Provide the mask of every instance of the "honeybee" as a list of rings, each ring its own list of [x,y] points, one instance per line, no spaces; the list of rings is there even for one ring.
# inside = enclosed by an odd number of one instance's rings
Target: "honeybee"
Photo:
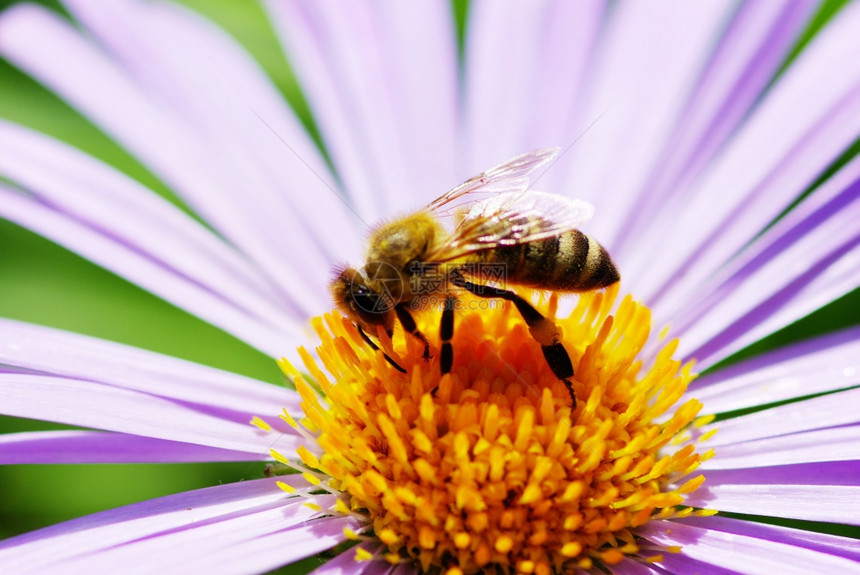
[[[574,407],[577,400],[570,379],[574,374],[571,359],[561,343],[558,327],[515,292],[483,283],[488,281],[560,292],[579,292],[605,288],[621,278],[607,251],[599,243],[576,229],[590,218],[594,210],[588,202],[530,190],[531,174],[558,155],[558,147],[532,151],[512,159],[462,183],[417,212],[379,226],[371,233],[363,268],[339,267],[329,287],[337,308],[356,325],[364,340],[375,349],[379,349],[367,333],[376,334],[379,327],[392,337],[395,321],[424,344],[424,360],[431,358],[429,341],[419,330],[411,313],[444,302],[440,331],[440,366],[443,375],[451,370],[453,362],[454,311],[457,291],[465,290],[480,298],[500,298],[513,303],[521,314],[531,334],[540,345],[549,367],[568,389]],[[440,220],[453,212],[455,225],[449,232]],[[386,359],[399,371],[406,371],[386,355]]]

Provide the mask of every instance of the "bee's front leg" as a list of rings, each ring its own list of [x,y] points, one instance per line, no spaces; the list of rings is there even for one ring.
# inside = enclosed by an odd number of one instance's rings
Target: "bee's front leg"
[[[381,351],[386,361],[401,373],[407,373],[407,371],[402,367],[386,353],[380,350],[379,346],[370,338],[360,325],[356,323],[355,326],[358,332],[364,341],[375,351]]]
[[[426,362],[431,358],[429,340],[418,330],[416,322],[407,308],[407,305],[403,303],[399,303],[394,308],[399,321],[406,332],[420,340],[424,345],[424,351],[422,357]]]

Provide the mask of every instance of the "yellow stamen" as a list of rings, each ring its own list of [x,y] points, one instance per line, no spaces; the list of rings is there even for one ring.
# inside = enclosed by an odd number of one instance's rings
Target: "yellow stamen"
[[[711,511],[680,507],[686,495],[701,486],[704,477],[691,475],[712,451],[700,455],[695,448],[711,430],[691,442],[691,424],[707,425],[713,418],[697,417],[702,405],[694,399],[675,407],[694,377],[691,364],[683,365],[672,357],[679,342],[670,339],[655,357],[638,357],[650,334],[650,310],[627,297],[612,311],[618,288],[581,295],[569,317],[556,318],[557,299],[524,294],[551,320],[531,332],[548,341],[560,336],[576,370],[572,382],[578,400],[573,410],[567,389],[547,365],[540,345],[532,336],[513,305],[457,315],[453,341],[455,363],[450,373],[440,377],[437,347],[431,361],[422,360],[420,343],[399,332],[390,340],[380,333],[380,345],[407,373],[399,372],[366,344],[348,321],[333,312],[311,323],[323,343],[317,350],[318,364],[306,350],[300,350],[310,381],[284,359],[280,365],[299,391],[306,420],[298,424],[288,415],[281,419],[316,438],[323,456],[302,447],[298,454],[303,464],[328,476],[325,487],[344,493],[335,510],[367,517],[369,530],[383,546],[378,555],[393,564],[409,559],[421,569],[458,575],[471,574],[490,565],[537,575],[616,564],[639,550],[634,530],[654,517],[703,516]],[[430,311],[415,315],[420,331],[428,336],[438,332],[440,314]],[[317,475],[304,474],[313,485],[321,484]],[[358,549],[357,558],[371,555]]]
[[[272,427],[268,423],[257,416],[255,416],[251,419],[250,423],[255,426],[265,431],[272,431]]]

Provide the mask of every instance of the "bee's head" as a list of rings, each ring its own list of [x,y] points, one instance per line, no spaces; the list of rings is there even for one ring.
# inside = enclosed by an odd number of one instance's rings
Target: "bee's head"
[[[394,316],[394,301],[388,292],[381,293],[373,289],[370,281],[363,270],[358,270],[348,267],[334,269],[334,276],[329,286],[335,304],[338,310],[370,334],[375,336],[377,326],[382,326],[389,336],[393,333]]]

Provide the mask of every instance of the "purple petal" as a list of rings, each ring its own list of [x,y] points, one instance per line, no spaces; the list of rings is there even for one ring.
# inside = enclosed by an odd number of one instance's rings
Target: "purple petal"
[[[158,263],[136,254],[134,250],[113,241],[87,225],[69,218],[63,214],[23,196],[0,184],[0,215],[65,247],[135,283],[152,291],[181,308],[187,309],[214,325],[222,328],[260,350],[275,356],[295,347],[296,339],[275,331],[270,327],[254,321],[241,311],[225,305],[222,299],[161,267]]]
[[[284,314],[285,305],[246,262],[199,224],[168,203],[124,176],[73,149],[28,130],[0,123],[0,171],[33,194],[22,194],[5,187],[0,188],[0,215],[32,229],[173,303],[274,355],[293,347],[298,339],[298,310]],[[246,273],[253,283],[241,279]]]
[[[688,201],[687,192],[755,103],[785,57],[817,2],[789,0],[781,1],[741,3],[728,25],[676,124],[674,131],[647,183],[639,192],[636,201],[628,203],[626,219],[618,217],[618,239],[607,242],[613,246],[613,255],[623,260],[627,250],[632,249],[658,213],[678,209],[680,203]]]
[[[304,252],[292,251],[293,258],[285,258],[274,251],[272,238],[264,236],[250,206],[253,202],[245,201],[248,186],[241,173],[231,170],[234,162],[226,161],[211,149],[206,134],[187,124],[182,118],[164,109],[161,101],[144,92],[111,60],[63,19],[49,11],[29,5],[21,5],[5,12],[0,20],[0,53],[39,79],[78,108],[119,142],[136,154],[222,234],[259,264],[286,294],[305,309],[318,311],[325,300],[321,283],[315,291],[305,282],[293,282],[298,272],[307,268],[297,260]],[[284,215],[284,222],[292,221],[293,214]]]
[[[399,141],[403,147],[407,174],[410,178],[411,197],[418,202],[408,207],[413,208],[427,203],[469,176],[454,173],[457,166],[458,106],[458,71],[455,32],[452,25],[453,16],[448,5],[431,0],[423,0],[406,3],[395,0],[369,3],[380,21],[378,31],[382,37],[381,45],[386,54],[387,79],[393,93],[392,99],[398,104]]]
[[[612,566],[611,571],[612,575],[661,575],[663,572],[652,565],[637,561],[630,558],[626,558],[619,563]]]
[[[174,441],[178,441],[261,455],[275,447],[284,452],[291,452],[304,442],[290,432],[279,434],[266,433],[248,424],[243,425],[203,414],[177,403],[146,394],[81,380],[28,374],[0,373],[0,413],[11,416],[37,419]]]
[[[454,185],[447,180],[456,148],[454,139],[456,94],[456,55],[450,6],[444,3],[426,1],[393,10],[391,5],[379,6],[369,2],[352,2],[347,5],[332,3],[267,2],[266,6],[305,90],[337,169],[363,217],[371,222],[384,213],[415,207],[413,198],[417,196],[429,199],[444,192],[439,184]],[[407,63],[412,70],[407,81],[390,72],[389,68],[402,69],[406,62],[395,56],[400,50],[394,43],[409,37],[407,50],[418,58]],[[415,125],[409,118],[409,112],[420,112],[423,132],[408,134]],[[394,33],[391,19],[398,24],[399,30]],[[440,162],[416,159],[438,157]],[[443,168],[442,174],[427,170]],[[408,168],[426,170],[413,173]]]
[[[860,540],[851,538],[821,533],[718,516],[712,516],[703,518],[691,517],[672,521],[699,528],[750,537],[765,539],[778,543],[783,543],[820,552],[847,558],[860,562]]]
[[[246,423],[253,416],[274,416],[284,408],[293,413],[300,411],[298,395],[293,391],[228,372],[124,345],[53,329],[0,318],[0,364],[38,373],[92,381],[181,401],[240,423]]]
[[[703,463],[700,469],[704,470],[765,467],[790,464],[835,461],[860,461],[860,424],[812,431],[721,446],[716,451],[715,456]]]
[[[520,148],[517,153],[524,150],[542,148],[553,145],[565,146],[570,144],[570,138],[578,121],[579,100],[586,93],[587,71],[606,14],[607,4],[604,0],[586,0],[579,2],[548,2],[541,10],[539,25],[526,30],[522,25],[515,33],[520,40],[527,31],[537,36],[528,38],[528,42],[536,44],[532,51],[537,53],[537,59],[531,62],[534,79],[527,90],[522,90],[527,105],[525,125],[517,127],[523,132],[517,141],[500,150]],[[513,82],[512,78],[502,70],[492,67],[493,54],[487,53],[485,44],[483,53],[467,51],[467,55],[475,61],[476,73],[492,77],[494,83],[489,90],[474,78],[470,78],[475,90],[491,94],[492,89],[511,90]],[[473,3],[473,31],[482,30],[484,34],[492,33],[476,10],[489,11],[499,3]],[[562,170],[549,170],[541,177],[540,186],[553,190],[563,190],[556,180],[561,180]],[[510,43],[510,36],[495,37],[494,49],[509,49],[521,44],[521,40]],[[478,107],[478,97],[472,96],[473,109]],[[481,45],[469,32],[469,41]],[[484,151],[476,149],[471,152],[480,156]],[[521,5],[513,4],[513,10],[519,9]],[[540,66],[534,66],[535,61],[540,62]]]
[[[748,514],[814,521],[821,521],[856,525],[860,524],[860,486],[855,485],[860,468],[860,461],[845,462],[814,463],[747,469],[705,471],[706,483],[684,500],[687,505]]]
[[[567,136],[567,144],[572,142],[593,122],[597,121],[570,150],[564,169],[567,180],[564,188],[592,202],[598,215],[589,225],[588,231],[608,242],[621,218],[612,216],[617,207],[628,204],[647,181],[671,135],[688,98],[700,78],[711,52],[735,6],[732,2],[710,2],[703,4],[662,2],[654,3],[631,2],[614,5],[595,48],[595,54],[590,64],[590,76],[575,128]],[[626,279],[631,278],[622,259]],[[493,137],[493,132],[485,132],[487,140]],[[528,91],[529,85],[518,87]]]
[[[173,4],[155,4],[133,0],[113,0],[94,9],[92,3],[70,0],[65,4],[134,76],[144,91],[158,93],[174,114],[205,134],[213,156],[220,154],[241,182],[243,200],[240,204],[285,260],[297,261],[300,256],[307,263],[338,260],[345,256],[343,245],[329,230],[334,227],[347,233],[354,230],[355,220],[331,188],[335,185],[322,157],[298,120],[289,110],[281,96],[255,61],[224,32],[196,14]],[[296,254],[282,238],[285,227],[297,235],[305,231],[307,239],[301,254]],[[279,141],[272,131],[287,142],[287,147]]]
[[[116,433],[88,431],[51,431],[2,434],[0,438],[0,464],[52,464],[115,463],[178,463],[232,461],[249,461],[267,459],[269,455],[219,449],[198,445]]]
[[[688,191],[689,200],[681,209],[651,222],[647,235],[637,239],[636,250],[622,265],[637,294],[656,305],[656,317],[663,317],[663,308],[695,297],[699,284],[738,251],[784,209],[855,139],[860,126],[860,67],[840,66],[845,53],[860,51],[860,38],[855,33],[860,17],[860,6],[849,5],[825,28],[786,71],[714,163],[701,183]],[[660,252],[668,267],[661,273],[656,273],[646,254]]]
[[[815,550],[757,537],[723,532],[685,524],[677,521],[651,521],[637,530],[638,534],[660,545],[680,545],[682,555],[721,568],[750,574],[793,573],[801,574],[826,572],[835,573],[859,573],[857,564],[844,558]]]
[[[708,286],[699,286],[699,302],[675,314],[683,319],[674,334],[681,337],[680,356],[697,357],[705,367],[801,317],[853,289],[860,283],[860,237],[854,225],[860,216],[860,161],[854,161],[843,168],[810,198],[758,239]]]
[[[350,548],[334,557],[312,571],[313,575],[379,575],[390,573],[395,567],[381,559],[368,561],[356,561],[355,556],[356,548]],[[372,554],[380,548],[378,541],[362,542],[356,546]]]
[[[812,430],[854,424],[860,422],[860,412],[856,409],[860,398],[860,389],[853,389],[784,405],[707,425],[702,428],[703,433],[716,428],[719,432],[705,444],[711,447],[791,434]]]
[[[469,154],[467,165],[472,173],[478,173],[524,151],[522,137],[535,114],[532,93],[536,91],[538,68],[534,63],[540,60],[542,49],[540,42],[548,24],[545,14],[549,3],[544,3],[540,9],[530,3],[476,1],[471,3],[465,53],[465,110],[464,119],[467,139],[464,150]],[[543,142],[540,147],[559,145],[559,141]]]
[[[54,552],[66,547],[66,553],[73,553],[76,546],[88,540],[92,546],[108,546],[131,541],[159,532],[182,528],[192,523],[208,521],[240,512],[277,507],[295,503],[296,499],[290,499],[275,483],[279,480],[298,488],[305,488],[309,485],[299,474],[277,478],[268,478],[216,486],[153,499],[75,519],[0,541],[1,557],[22,556],[28,553]],[[39,546],[43,551],[32,550]]]
[[[345,541],[344,527],[359,528],[358,522],[348,517],[328,517],[313,520],[289,529],[282,529],[287,509],[277,509],[231,519],[207,525],[195,526],[191,529],[160,535],[108,549],[101,549],[80,557],[74,557],[54,564],[67,573],[104,573],[117,571],[145,574],[168,571],[176,572],[239,573],[258,574],[315,555]]]
[[[275,478],[219,486],[160,498],[74,520],[3,541],[0,545],[0,558],[5,566],[25,565],[32,570],[45,570],[62,564],[62,572],[150,572],[167,567],[205,565],[215,568],[219,563],[232,565],[230,572],[245,572],[234,564],[242,554],[246,561],[276,562],[273,567],[317,552],[343,540],[343,526],[361,529],[351,518],[336,517],[320,521],[308,521],[321,514],[303,505],[307,499],[287,496],[275,484]],[[277,479],[301,488],[307,485],[301,477],[290,476]],[[325,508],[333,502],[333,496],[318,496],[314,501]],[[273,547],[280,547],[280,552],[274,553]]]
[[[702,400],[708,413],[718,413],[745,408],[753,405],[773,403],[788,399],[848,388],[860,384],[860,328],[854,328],[815,338],[763,354],[696,379],[689,389],[687,395]]]
[[[655,548],[650,553],[651,556],[659,554],[663,554],[663,560],[655,564],[661,568],[658,572],[662,574],[683,574],[710,575],[744,575],[746,571],[729,570],[722,566],[715,565],[705,560],[700,560],[694,559],[685,554],[683,550],[679,553],[671,553],[654,545]]]

